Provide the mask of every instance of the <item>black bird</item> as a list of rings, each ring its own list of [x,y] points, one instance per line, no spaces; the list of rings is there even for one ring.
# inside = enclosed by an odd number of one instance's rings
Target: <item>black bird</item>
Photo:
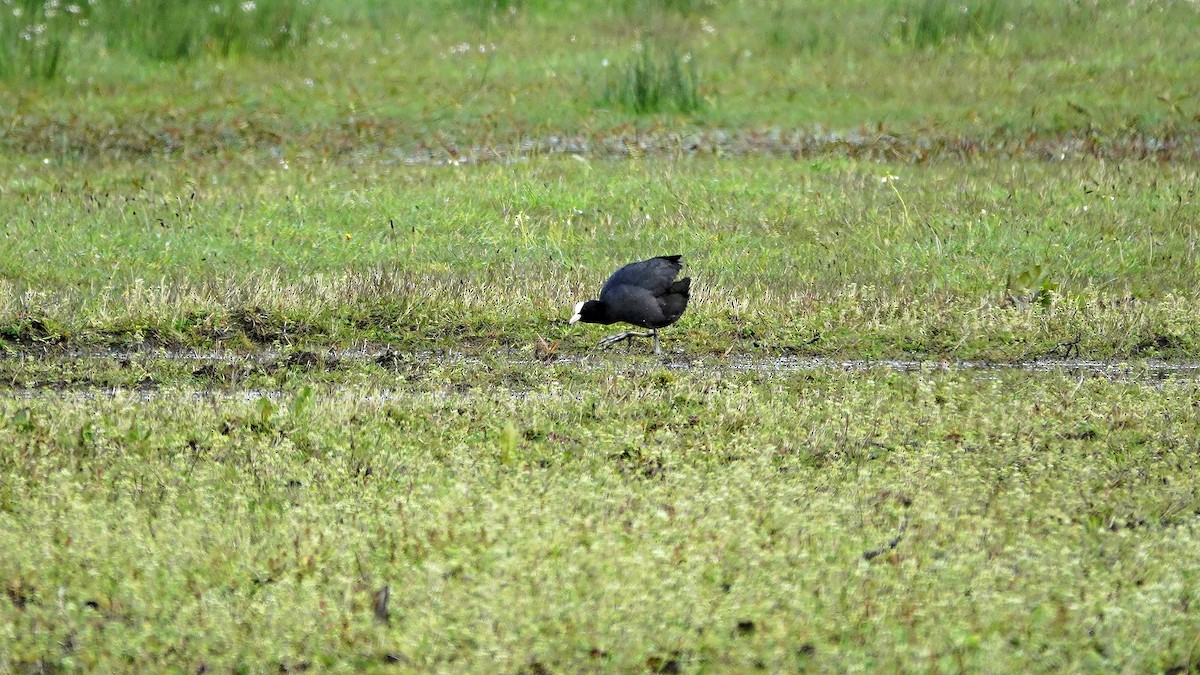
[[[650,329],[649,333],[626,332],[607,337],[598,344],[605,346],[636,337],[653,337],[655,354],[661,354],[657,329],[676,323],[688,305],[691,281],[688,277],[675,281],[683,266],[680,255],[657,257],[623,266],[611,275],[600,292],[599,299],[577,303],[569,323],[580,321],[587,323],[608,324],[622,322]]]

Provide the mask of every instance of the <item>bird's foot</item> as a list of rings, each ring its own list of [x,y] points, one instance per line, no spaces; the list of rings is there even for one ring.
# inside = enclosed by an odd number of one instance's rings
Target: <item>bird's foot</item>
[[[653,333],[639,333],[630,331],[609,336],[601,340],[597,346],[606,347],[622,341],[631,341],[634,337],[643,338],[655,337]]]

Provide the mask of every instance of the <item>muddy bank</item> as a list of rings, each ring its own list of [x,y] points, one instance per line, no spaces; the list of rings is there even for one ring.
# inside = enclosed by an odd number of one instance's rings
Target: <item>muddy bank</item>
[[[412,165],[461,165],[514,162],[544,156],[572,156],[585,159],[620,160],[654,156],[773,157],[803,159],[838,157],[887,162],[961,161],[990,158],[1056,162],[1076,159],[1190,161],[1200,158],[1200,136],[1174,127],[1102,133],[1093,127],[1060,130],[999,128],[974,133],[885,131],[867,127],[837,131],[821,127],[737,129],[710,127],[636,130],[625,128],[586,132],[564,131],[482,143],[469,137],[426,139],[412,136],[386,119],[349,129],[342,125],[296,128],[275,120],[260,120],[259,124],[213,125],[182,119],[166,124],[160,119],[146,119],[137,124],[17,117],[0,135],[0,140],[15,150],[35,156],[51,152],[83,158],[127,158],[199,157],[230,152],[258,152],[275,161],[289,148],[307,148],[322,156],[357,162]]]
[[[837,371],[863,374],[880,371],[929,374],[956,373],[981,378],[998,378],[1014,372],[1147,383],[1177,382],[1190,384],[1200,380],[1200,362],[1151,360],[1132,361],[1052,358],[1010,362],[903,359],[842,359],[791,356],[773,357],[668,354],[662,357],[613,350],[577,355],[539,354],[532,350],[511,350],[478,355],[451,350],[412,352],[372,349],[293,351],[269,349],[253,352],[160,350],[136,352],[104,351],[0,356],[0,396],[45,397],[77,395],[100,396],[123,393],[151,398],[167,390],[189,390],[193,396],[245,399],[272,398],[292,380],[358,393],[365,399],[390,400],[408,382],[445,382],[448,395],[465,394],[485,382],[500,386],[515,397],[536,394],[542,371],[575,370],[637,376],[661,371],[711,376],[755,374],[761,377],[782,377],[801,372]]]

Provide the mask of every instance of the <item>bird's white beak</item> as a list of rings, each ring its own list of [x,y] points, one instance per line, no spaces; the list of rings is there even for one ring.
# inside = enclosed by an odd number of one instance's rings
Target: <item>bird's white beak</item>
[[[585,302],[578,302],[574,308],[572,316],[569,321],[569,324],[573,324],[577,322],[581,319],[581,310]]]

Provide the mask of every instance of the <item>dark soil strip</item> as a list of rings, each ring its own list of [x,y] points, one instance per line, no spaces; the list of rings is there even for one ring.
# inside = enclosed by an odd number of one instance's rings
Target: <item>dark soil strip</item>
[[[383,119],[367,125],[332,124],[320,127],[290,128],[284,123],[270,119],[204,125],[190,119],[147,119],[138,124],[18,117],[0,132],[0,146],[25,154],[63,153],[80,158],[129,159],[172,156],[196,157],[227,152],[276,153],[286,148],[300,148],[328,157],[411,165],[453,165],[517,161],[536,156],[570,155],[601,160],[653,156],[780,157],[798,159],[842,157],[874,161],[919,162],[936,160],[1017,159],[1053,162],[1079,159],[1181,161],[1200,160],[1200,135],[1194,130],[1167,128],[1103,133],[1091,128],[1056,130],[999,128],[974,135],[950,132],[910,134],[869,129],[832,131],[821,128],[757,129],[688,128],[675,130],[605,130],[593,133],[536,133],[517,140],[481,143],[469,138],[421,139]]]

